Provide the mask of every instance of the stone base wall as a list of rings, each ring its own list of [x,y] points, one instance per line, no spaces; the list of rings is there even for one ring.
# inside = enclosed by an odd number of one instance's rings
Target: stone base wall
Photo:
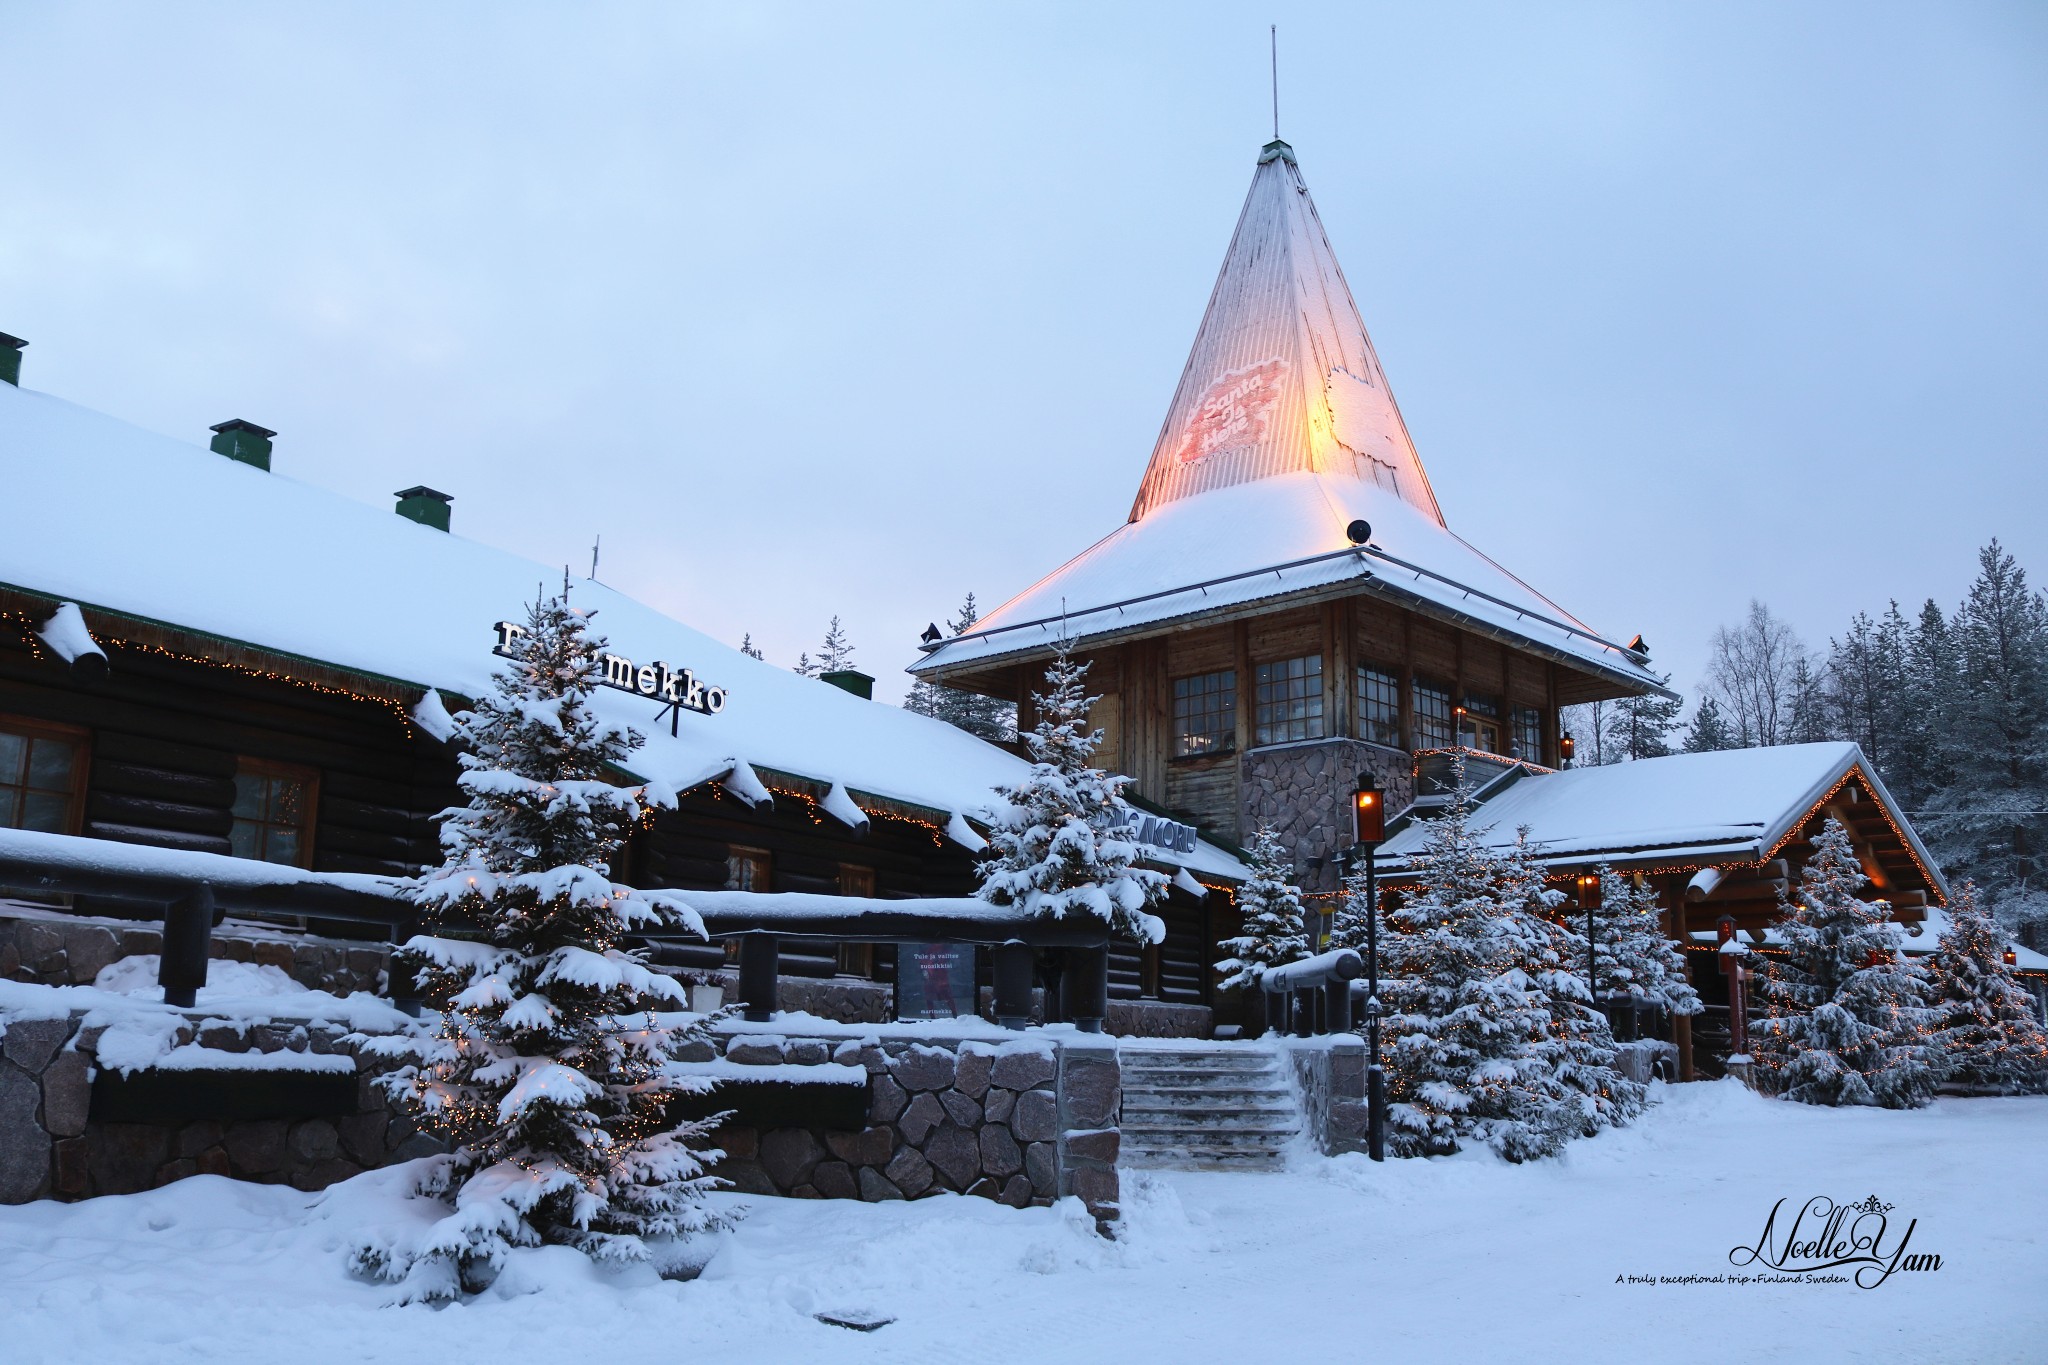
[[[1366,1052],[1363,1040],[1352,1034],[1308,1039],[1278,1038],[1275,1042],[1291,1059],[1295,1084],[1300,1096],[1306,1132],[1323,1155],[1367,1151],[1369,1114],[1366,1099]]]
[[[1212,1036],[1215,1019],[1213,1010],[1209,1006],[1177,1004],[1153,1000],[1110,1000],[1103,1029],[1112,1036],[1207,1039]]]
[[[1353,739],[1334,739],[1251,750],[1242,756],[1241,819],[1246,843],[1260,823],[1270,823],[1293,859],[1303,890],[1329,893],[1338,889],[1342,873],[1335,856],[1353,842],[1354,822],[1349,802],[1359,773],[1373,772],[1391,811],[1403,810],[1413,799],[1412,758],[1405,752]]]
[[[159,923],[66,915],[62,911],[0,913],[0,979],[51,985],[91,985],[100,971],[123,957],[160,954],[162,939]],[[304,986],[342,996],[359,991],[378,994],[385,986],[389,947],[377,944],[328,939],[288,930],[273,930],[231,921],[213,930],[210,958],[278,967]]]
[[[202,1173],[315,1190],[375,1167],[442,1150],[387,1107],[384,1096],[358,1058],[355,1113],[327,1117],[154,1123],[102,1122],[91,1115],[100,1027],[82,1027],[80,1015],[64,1019],[7,1022],[0,1043],[0,1204],[139,1192]],[[227,1052],[353,1054],[337,1027],[283,1022],[241,1030],[223,1021],[196,1018],[179,1029],[173,1045],[193,1043]]]
[[[863,1068],[868,1077],[867,1123],[858,1130],[722,1126],[712,1138],[727,1153],[714,1172],[743,1192],[804,1198],[915,1199],[950,1191],[1026,1207],[1077,1194],[1103,1223],[1117,1217],[1117,1124],[1120,1113],[1120,1072],[1113,1044],[1027,1036],[1006,1042],[976,1039],[822,1038],[752,1032],[722,1034],[719,1049],[728,1063],[778,1067],[773,1079],[801,1081],[792,1068],[829,1063]]]

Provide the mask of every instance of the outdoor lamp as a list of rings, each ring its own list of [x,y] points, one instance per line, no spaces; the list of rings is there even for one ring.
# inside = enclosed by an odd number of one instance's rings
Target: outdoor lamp
[[[1560,736],[1558,746],[1561,762],[1564,766],[1569,766],[1575,752],[1575,739],[1569,732],[1563,732]]]
[[[2009,947],[2002,953],[2004,965],[2009,967],[2016,966],[2017,962],[2017,955],[2015,949]]]
[[[1576,878],[1578,902],[1581,907],[1589,910],[1597,907],[1600,902],[1600,879],[1597,874],[1581,873]]]
[[[1353,804],[1355,828],[1355,841],[1360,844],[1376,844],[1384,839],[1384,795],[1374,782],[1370,774],[1361,774],[1358,786],[1353,795]]]

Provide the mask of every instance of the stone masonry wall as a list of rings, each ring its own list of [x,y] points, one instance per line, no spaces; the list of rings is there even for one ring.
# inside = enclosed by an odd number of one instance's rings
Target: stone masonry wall
[[[1337,891],[1342,874],[1335,855],[1352,842],[1354,824],[1349,802],[1359,773],[1371,772],[1386,795],[1387,810],[1400,811],[1413,800],[1412,759],[1404,752],[1352,739],[1335,739],[1250,750],[1242,756],[1241,819],[1247,842],[1259,823],[1270,823],[1292,857],[1303,889],[1314,892]],[[1313,858],[1326,860],[1312,869],[1308,865]]]
[[[722,1054],[731,1064],[777,1066],[776,1079],[788,1079],[791,1064],[858,1066],[868,1075],[867,1123],[860,1129],[722,1127],[712,1139],[728,1153],[715,1171],[742,1191],[805,1198],[916,1199],[951,1190],[1020,1207],[1048,1204],[1066,1194],[1078,1195],[1101,1222],[1116,1217],[1120,1074],[1114,1046],[1032,1036],[1007,1041],[885,1038],[812,1038],[748,1032],[721,1037]]]
[[[160,924],[66,915],[61,912],[19,911],[0,917],[0,979],[50,985],[91,985],[100,971],[120,958],[161,953]],[[293,931],[230,922],[213,931],[211,958],[278,967],[304,986],[344,996],[357,991],[376,993],[383,989],[389,950],[385,945],[320,938]]]
[[[1323,1155],[1366,1151],[1368,1144],[1368,1110],[1366,1100],[1366,1050],[1361,1038],[1347,1034],[1305,1039],[1278,1037],[1275,1042],[1291,1059],[1294,1083],[1300,1098],[1306,1131]]]
[[[195,1174],[224,1175],[260,1183],[287,1183],[304,1190],[319,1189],[368,1169],[442,1150],[391,1110],[361,1059],[357,1059],[356,1112],[332,1117],[169,1123],[101,1122],[90,1113],[100,1027],[81,1027],[81,1015],[65,1019],[7,1021],[0,1042],[0,1204],[139,1192]],[[193,1043],[227,1052],[353,1054],[338,1025],[280,1022],[241,1029],[224,1021],[194,1018],[178,1030],[173,1045]]]

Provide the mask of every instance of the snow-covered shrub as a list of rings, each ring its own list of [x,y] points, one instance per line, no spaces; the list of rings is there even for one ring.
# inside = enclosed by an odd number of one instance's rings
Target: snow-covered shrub
[[[1947,909],[1949,922],[1929,963],[1934,1012],[1931,1024],[1947,1080],[1973,1090],[2007,1094],[2048,1092],[2048,1040],[2035,1014],[2032,1000],[2003,960],[2006,937],[1989,911],[1980,904],[1973,882],[1959,884]]]
[[[1236,902],[1242,921],[1241,934],[1218,945],[1229,954],[1215,965],[1224,988],[1256,988],[1264,971],[1309,956],[1300,889],[1287,879],[1291,866],[1272,826],[1260,824],[1247,849],[1248,878],[1237,891]]]
[[[1902,960],[1900,928],[1890,920],[1887,902],[1862,900],[1855,893],[1867,883],[1845,825],[1830,815],[1800,876],[1796,898],[1782,901],[1776,927],[1788,946],[1785,959],[1765,958],[1759,982],[1770,1013],[1751,1041],[1762,1085],[1785,1098],[1818,1105],[1879,1105],[1890,1108],[1916,1108],[1930,1101],[1939,1080],[1939,1056],[1929,1036],[1928,976],[1922,967]]]
[[[1024,739],[1034,764],[1020,785],[997,788],[998,804],[988,837],[989,851],[980,869],[980,895],[994,905],[1019,908],[1036,918],[1061,919],[1077,914],[1097,918],[1118,934],[1150,944],[1164,941],[1164,924],[1148,910],[1166,896],[1167,877],[1156,871],[1137,867],[1138,847],[1126,833],[1132,812],[1120,793],[1129,780],[1089,766],[1103,736],[1086,728],[1087,713],[1099,698],[1086,696],[1081,684],[1089,665],[1073,660],[1070,642],[1062,641],[1046,675],[1050,691],[1034,695],[1041,717]]]
[[[371,1040],[380,1050],[416,1057],[383,1079],[394,1101],[451,1151],[428,1162],[418,1191],[449,1208],[416,1242],[359,1245],[352,1258],[357,1272],[402,1282],[401,1299],[446,1299],[489,1282],[511,1247],[562,1243],[609,1262],[646,1259],[654,1242],[684,1237],[718,1224],[703,1197],[717,1182],[703,1172],[720,1154],[698,1146],[716,1121],[670,1121],[669,1101],[709,1088],[675,1064],[680,1048],[707,1035],[704,1021],[655,1014],[657,1005],[681,1006],[683,990],[624,944],[630,932],[681,925],[702,933],[695,915],[675,901],[612,883],[609,864],[643,809],[673,804],[673,793],[614,786],[607,776],[642,740],[597,719],[589,700],[603,673],[603,643],[563,597],[536,602],[491,695],[457,719],[467,806],[443,813],[444,865],[423,875],[415,892],[424,919],[441,933],[412,938],[403,949],[436,1021],[411,1040]]]

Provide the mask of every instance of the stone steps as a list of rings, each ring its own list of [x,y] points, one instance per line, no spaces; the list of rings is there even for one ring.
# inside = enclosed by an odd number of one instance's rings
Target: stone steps
[[[1281,1058],[1257,1048],[1221,1049],[1128,1049],[1120,1055],[1123,1079],[1120,1164],[1135,1169],[1254,1170],[1278,1169],[1285,1163],[1285,1149],[1301,1132],[1300,1110]]]

